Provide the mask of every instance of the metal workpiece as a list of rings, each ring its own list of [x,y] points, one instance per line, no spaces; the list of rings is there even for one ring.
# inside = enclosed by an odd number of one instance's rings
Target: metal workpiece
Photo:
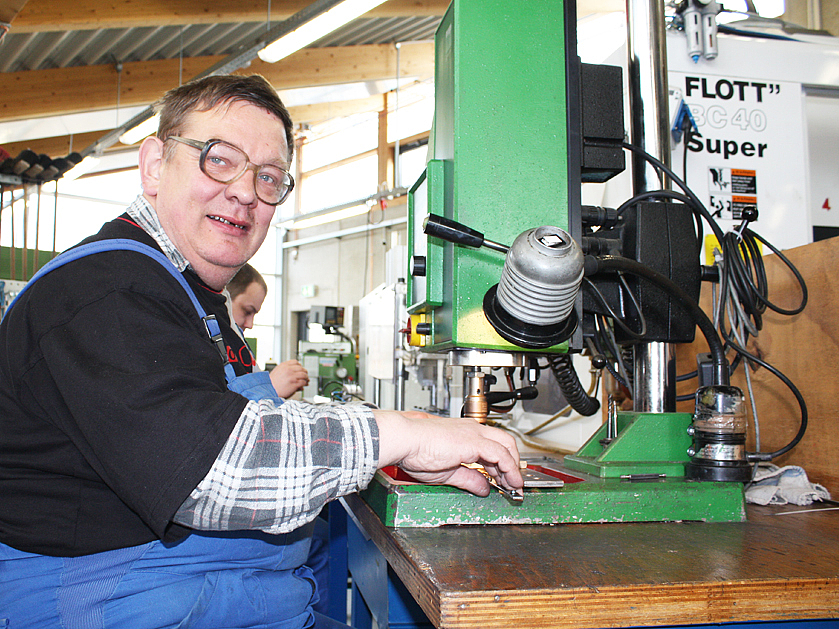
[[[579,246],[567,232],[557,227],[543,226],[524,232],[517,237],[507,254],[497,292],[498,302],[508,313],[525,322],[536,325],[554,325],[565,320],[573,308],[583,275],[583,254]]]

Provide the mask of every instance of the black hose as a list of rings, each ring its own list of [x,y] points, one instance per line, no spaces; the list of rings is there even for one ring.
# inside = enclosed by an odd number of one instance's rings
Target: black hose
[[[690,207],[700,212],[700,214],[708,223],[717,239],[717,241],[721,243],[723,239],[723,233],[716,222],[693,191],[685,185],[687,184],[662,162],[639,147],[633,145],[628,143],[623,143],[623,147],[641,157],[651,164],[658,172],[666,174],[673,182],[681,188],[686,196],[692,201]]]
[[[589,395],[584,389],[574,368],[571,356],[564,354],[552,356],[549,362],[550,368],[567,402],[575,411],[584,416],[594,415],[600,408],[600,403],[598,399]]]
[[[730,381],[729,374],[729,368],[724,346],[712,322],[696,302],[680,287],[664,275],[634,260],[617,256],[592,257],[586,256],[586,276],[606,271],[624,271],[644,278],[656,284],[678,300],[681,304],[687,308],[708,343],[714,366],[714,379],[716,385],[728,385]]]

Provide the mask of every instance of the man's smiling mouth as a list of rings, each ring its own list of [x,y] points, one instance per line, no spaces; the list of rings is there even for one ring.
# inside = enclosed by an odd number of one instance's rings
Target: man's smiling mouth
[[[247,228],[243,225],[240,225],[232,222],[226,219],[213,215],[208,215],[208,218],[219,222],[223,224],[232,226],[244,231]]]

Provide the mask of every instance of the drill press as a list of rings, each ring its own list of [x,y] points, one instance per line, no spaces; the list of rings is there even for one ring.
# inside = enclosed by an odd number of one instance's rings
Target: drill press
[[[579,63],[576,53],[575,2],[533,0],[524,11],[500,1],[454,0],[435,37],[436,107],[426,170],[410,191],[408,225],[410,342],[430,352],[448,353],[450,365],[465,368],[463,415],[485,422],[491,406],[492,368],[527,368],[532,360],[580,351],[592,311],[599,309],[588,286],[598,280],[598,295],[620,295],[618,256],[582,254],[613,245],[652,266],[673,267],[685,223],[692,229],[692,219],[674,220],[659,207],[637,208],[617,221],[613,215],[593,218],[580,207],[582,181],[604,181],[623,168],[621,79]],[[731,444],[720,430],[702,430],[703,445],[691,456],[690,413],[616,412],[578,452],[561,462],[546,458],[531,463],[559,481],[552,487],[527,487],[523,501],[513,503],[497,493],[482,499],[451,488],[415,485],[394,470],[384,470],[364,495],[388,526],[433,526],[449,523],[534,523],[681,520],[731,521],[744,519],[742,483],[689,481],[684,470],[708,452]],[[671,339],[686,309],[677,297],[656,295],[636,283],[640,309],[662,310],[663,338]],[[609,94],[603,85],[616,86],[618,115],[596,123],[584,105]],[[681,263],[697,272],[674,282],[698,289],[698,254]],[[651,255],[648,241],[666,244],[666,255]],[[629,305],[617,308],[628,316]]]

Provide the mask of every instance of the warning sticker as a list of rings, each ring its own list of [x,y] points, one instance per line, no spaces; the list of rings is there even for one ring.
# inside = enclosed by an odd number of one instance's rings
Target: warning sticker
[[[756,176],[756,171],[750,170],[731,169],[731,190],[732,194],[749,195],[757,195]]]
[[[714,218],[734,220],[740,220],[744,207],[752,207],[757,208],[757,194],[756,171],[730,168],[709,168],[709,209]]]
[[[732,205],[731,196],[725,195],[718,195],[712,194],[710,197],[710,212],[713,218],[731,219]]]

